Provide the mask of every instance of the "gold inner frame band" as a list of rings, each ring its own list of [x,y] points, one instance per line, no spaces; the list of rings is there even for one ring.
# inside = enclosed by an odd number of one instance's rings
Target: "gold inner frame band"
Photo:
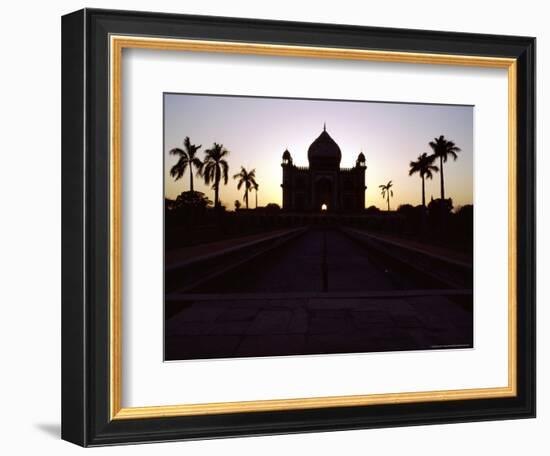
[[[517,294],[516,283],[517,253],[516,187],[517,121],[517,59],[476,56],[398,52],[337,48],[176,39],[111,35],[110,41],[110,259],[110,419],[132,419],[265,411],[288,410],[352,406],[511,397],[517,395]],[[309,58],[426,64],[496,68],[503,68],[508,70],[508,311],[508,385],[504,387],[414,392],[283,399],[213,403],[187,404],[166,406],[122,407],[122,261],[121,248],[122,220],[121,195],[122,185],[121,140],[122,52],[125,48],[217,53],[244,54]]]

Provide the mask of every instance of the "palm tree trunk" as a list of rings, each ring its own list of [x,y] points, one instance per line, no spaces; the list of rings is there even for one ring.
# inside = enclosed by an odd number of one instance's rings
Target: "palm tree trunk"
[[[444,184],[443,162],[443,158],[441,155],[440,157],[440,176],[441,194],[441,199],[443,200],[445,199]]]
[[[257,210],[258,206],[258,192],[256,189],[255,194],[255,207]]]
[[[193,170],[192,165],[191,163],[189,167],[190,175],[190,191],[192,192],[194,191],[193,186]]]
[[[390,197],[388,192],[387,201],[387,210],[390,211]]]
[[[218,167],[217,167],[215,171],[215,208],[218,208],[219,204],[219,187],[220,175],[220,171]]]
[[[248,194],[248,188],[247,190],[245,185],[245,192],[244,199],[245,197],[246,208],[249,209]]]
[[[423,175],[421,176],[422,180],[422,205],[424,209],[426,207],[425,200],[425,180]]]

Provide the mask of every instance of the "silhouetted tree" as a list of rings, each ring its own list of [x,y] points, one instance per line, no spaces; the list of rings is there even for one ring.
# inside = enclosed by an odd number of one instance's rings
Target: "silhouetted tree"
[[[189,208],[193,208],[206,209],[207,207],[212,205],[212,203],[204,193],[195,191],[186,191],[188,192],[183,192],[178,195],[173,205],[174,209]]]
[[[220,205],[219,198],[219,185],[221,180],[223,180],[225,186],[228,180],[228,174],[229,166],[227,162],[224,158],[228,156],[229,152],[222,144],[214,143],[212,148],[206,150],[205,153],[204,161],[201,168],[201,174],[204,178],[206,184],[209,185],[212,181],[212,187],[215,193],[214,206],[218,209]]]
[[[265,207],[266,211],[271,212],[276,212],[280,211],[280,207],[278,204],[274,203],[268,203]]]
[[[387,210],[390,211],[390,197],[393,197],[393,190],[391,190],[391,189],[393,185],[391,179],[387,184],[383,185],[379,185],[380,190],[381,188],[381,193],[383,198],[386,198],[387,202]]]
[[[455,210],[455,214],[459,217],[463,217],[474,220],[473,219],[473,205],[469,204],[461,206],[460,206]]]
[[[406,213],[406,214],[411,212],[414,211],[415,207],[410,204],[406,203],[406,204],[399,205],[398,209],[397,207],[397,212],[402,213]]]
[[[446,163],[449,156],[452,156],[455,161],[457,158],[457,153],[462,150],[452,141],[448,140],[442,135],[438,138],[434,138],[434,141],[430,141],[429,144],[433,151],[436,158],[439,158],[440,164],[439,168],[440,176],[441,196],[441,200],[445,200],[444,180],[443,165],[444,161]]]
[[[178,225],[192,226],[196,224],[205,217],[208,207],[212,205],[212,201],[209,200],[204,193],[195,191],[186,191],[179,194],[173,203],[170,212],[170,221],[177,221]]]
[[[169,198],[165,197],[164,201],[164,205],[166,210],[170,210],[174,208],[175,200],[173,200]]]
[[[418,172],[422,181],[422,205],[425,209],[426,206],[425,199],[425,179],[432,179],[433,177],[432,172],[438,172],[438,167],[432,164],[435,159],[435,155],[428,156],[428,153],[424,153],[418,157],[417,161],[411,161],[410,164],[409,177]]]
[[[238,184],[237,188],[240,190],[243,185],[245,186],[245,192],[243,198],[245,202],[247,210],[249,207],[248,194],[257,184],[255,180],[255,169],[248,171],[242,166],[240,172],[234,175],[233,178],[238,180]]]
[[[466,241],[465,244],[470,247],[470,251],[473,250],[473,239],[474,217],[474,210],[473,205],[465,205],[456,209],[454,216],[455,222],[455,233],[456,237],[460,237]]]
[[[423,229],[427,220],[426,216],[427,214],[426,209],[423,205],[414,206],[410,204],[401,204],[397,209],[397,213],[403,217],[404,217],[404,222],[400,228],[400,232],[405,232],[411,234],[416,234],[420,232],[418,231]]]
[[[430,223],[434,226],[445,224],[448,220],[453,208],[453,203],[451,198],[443,200],[441,199],[435,199],[431,201],[428,205],[428,211],[430,218]]]
[[[169,151],[170,154],[179,156],[180,157],[177,163],[170,169],[170,175],[175,178],[176,181],[182,177],[188,166],[190,173],[190,191],[194,192],[193,181],[193,166],[197,168],[197,174],[200,174],[202,163],[200,159],[196,155],[197,151],[202,147],[201,145],[197,146],[190,143],[190,138],[186,136],[183,143],[185,150],[178,148],[174,148]]]
[[[366,214],[371,214],[371,215],[380,213],[380,209],[376,206],[372,205],[365,209]]]
[[[241,202],[239,200],[235,200],[234,205],[236,210],[238,211],[241,207]]]

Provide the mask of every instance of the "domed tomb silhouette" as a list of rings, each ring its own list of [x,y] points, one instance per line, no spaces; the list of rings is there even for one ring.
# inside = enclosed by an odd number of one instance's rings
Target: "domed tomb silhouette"
[[[297,166],[289,150],[285,150],[282,156],[283,181],[281,185],[282,189],[282,202],[283,210],[298,212],[333,212],[356,213],[363,211],[365,207],[365,182],[366,158],[362,152],[356,157],[355,166],[348,168],[340,168],[342,153],[340,147],[328,133],[325,125],[322,132],[310,145],[307,152],[309,167]]]
[[[308,152],[308,159],[311,169],[328,168],[339,168],[342,156],[340,148],[338,145],[326,130],[326,125],[322,132],[313,142],[309,147]]]

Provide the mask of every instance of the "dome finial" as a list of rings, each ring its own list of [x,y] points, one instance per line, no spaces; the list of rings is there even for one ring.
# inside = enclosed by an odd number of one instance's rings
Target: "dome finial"
[[[338,145],[326,130],[326,122],[324,125],[324,129],[317,138],[310,146],[308,149],[308,158],[310,165],[314,165],[323,162],[325,166],[327,161],[338,166],[341,160],[341,151]]]
[[[324,125],[323,130],[326,131],[326,122],[324,122]]]

